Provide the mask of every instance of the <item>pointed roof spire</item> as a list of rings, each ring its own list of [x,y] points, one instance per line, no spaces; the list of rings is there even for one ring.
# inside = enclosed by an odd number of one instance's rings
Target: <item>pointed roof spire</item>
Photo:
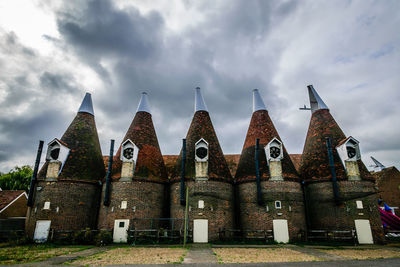
[[[148,97],[146,92],[142,92],[141,98],[136,112],[140,112],[140,111],[149,113],[151,114],[150,106],[149,104]]]
[[[137,111],[116,154],[117,159],[113,165],[113,180],[121,177],[122,162],[120,158],[123,144],[129,139],[139,148],[137,159],[135,163],[135,169],[133,179],[141,179],[145,178],[148,180],[159,182],[165,182],[168,178],[164,162],[159,145],[157,136],[152,119],[152,114],[151,116],[148,100],[147,93],[143,92]]]
[[[81,105],[78,111],[78,113],[88,113],[94,116],[93,106],[92,101],[91,95],[90,93],[86,93]]]
[[[255,112],[259,110],[267,110],[263,101],[259,93],[258,89],[254,89],[253,92],[253,112]]]
[[[70,180],[82,180],[97,181],[102,179],[105,174],[105,168],[96,126],[91,97],[90,93],[86,93],[78,112],[73,120],[59,141],[69,149],[69,154],[58,177],[61,180],[65,179]],[[44,177],[47,171],[48,163],[47,161],[42,168],[40,176]]]
[[[200,87],[196,87],[195,90],[195,112],[200,111],[208,111],[207,107],[201,94]]]
[[[310,101],[311,111],[314,112],[317,110],[323,109],[327,109],[329,110],[327,106],[320,97],[316,91],[313,87],[313,85],[308,85],[307,88],[308,88],[309,96]]]
[[[235,175],[235,179],[239,182],[246,181],[250,181],[256,179],[256,170],[254,166],[256,139],[259,139],[260,144],[260,148],[263,148],[275,138],[281,141],[278,133],[266,109],[257,89],[253,89],[253,112],[248,129],[245,141],[242,150]],[[297,172],[284,146],[283,147],[282,172],[284,179],[294,179],[299,180]],[[260,163],[261,179],[269,179],[271,175],[264,149],[260,149],[261,154],[259,158]]]

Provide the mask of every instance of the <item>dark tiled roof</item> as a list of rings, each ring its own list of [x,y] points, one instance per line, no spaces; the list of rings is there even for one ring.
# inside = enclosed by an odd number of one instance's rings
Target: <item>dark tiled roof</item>
[[[254,112],[251,119],[247,134],[235,177],[238,182],[256,179],[255,160],[255,147],[256,139],[259,138],[260,142],[259,157],[260,175],[262,179],[269,179],[270,175],[267,161],[264,149],[265,146],[275,137],[281,141],[281,140],[266,110],[259,110]],[[284,179],[299,179],[297,172],[284,146],[283,147],[282,171]]]
[[[0,191],[0,210],[1,210],[7,206],[9,204],[15,199],[26,191],[22,190],[2,190],[4,191]]]
[[[178,160],[178,155],[163,155],[163,157],[167,172],[169,178],[171,177],[174,172],[176,164],[177,158]]]
[[[232,182],[232,176],[230,172],[221,148],[208,112],[206,111],[197,111],[194,115],[186,137],[186,167],[185,178],[195,178],[195,143],[202,138],[208,142],[209,146],[208,171],[209,179],[222,180]],[[178,158],[174,173],[171,178],[174,180],[180,178],[180,172],[182,155],[182,151]]]
[[[300,165],[302,154],[289,154],[289,155],[291,159],[293,164],[297,171],[299,171]]]
[[[329,162],[326,144],[326,138],[331,137],[332,149],[334,158],[334,162],[337,179],[347,179],[346,172],[335,148],[337,147],[340,141],[346,140],[346,136],[343,132],[327,109],[323,109],[313,112],[312,115],[300,164],[300,173],[303,179],[307,181],[312,181],[331,180],[331,172],[329,166]],[[373,179],[364,164],[359,159],[358,164],[362,179]]]
[[[154,127],[151,114],[147,112],[139,111],[136,114],[124,138],[122,143],[129,139],[139,148],[139,152],[135,169],[134,178],[144,178],[155,181],[167,181],[168,177],[163,158],[161,154],[157,137]],[[113,178],[119,178],[122,165],[121,159],[120,161],[121,146],[120,146],[114,160],[113,167]]]
[[[240,157],[240,154],[228,154],[224,156],[228,165],[228,167],[233,177],[236,173]]]

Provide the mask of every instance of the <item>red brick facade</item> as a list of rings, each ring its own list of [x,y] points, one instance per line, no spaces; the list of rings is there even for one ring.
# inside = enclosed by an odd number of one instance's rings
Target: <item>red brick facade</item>
[[[301,160],[299,154],[296,158],[297,171],[283,144],[279,166],[281,173],[272,167],[263,148],[275,138],[282,142],[266,110],[261,109],[253,113],[240,158],[236,155],[224,156],[207,110],[200,110],[195,113],[186,137],[186,149],[184,187],[189,189],[189,228],[193,230],[193,219],[208,219],[208,236],[210,241],[219,240],[221,230],[237,229],[248,230],[273,230],[273,220],[285,219],[288,223],[290,241],[300,240],[309,229],[333,230],[354,230],[354,220],[365,219],[370,221],[375,243],[384,240],[377,202],[378,196],[372,177],[361,160],[357,160],[361,181],[349,181],[346,172],[335,148],[346,137],[327,109],[313,111]],[[156,221],[147,220],[153,218],[178,218],[173,229],[182,231],[185,207],[181,201],[182,194],[181,181],[182,152],[178,155],[166,157],[167,169],[161,154],[150,112],[138,111],[123,140],[130,140],[140,149],[133,169],[124,168],[129,175],[121,177],[123,163],[121,159],[121,145],[114,157],[111,173],[110,204],[106,207],[103,202],[105,197],[105,164],[101,152],[94,117],[91,113],[79,112],[61,139],[70,152],[63,168],[55,181],[46,180],[48,161],[41,169],[34,193],[34,205],[27,210],[26,231],[32,237],[37,220],[51,220],[51,228],[55,230],[113,229],[115,220],[130,219],[130,229],[145,229],[161,227]],[[327,150],[325,141],[326,137],[331,137],[334,162],[338,183],[339,203],[334,200]],[[261,194],[257,195],[255,156],[256,139],[260,139],[259,164]],[[197,142],[202,139],[207,143],[207,158],[201,164],[195,153]],[[386,183],[390,186],[399,184],[397,177]],[[356,207],[356,201],[362,201],[363,208]],[[394,202],[398,192],[391,191]],[[383,185],[381,190],[390,190]],[[45,210],[46,202],[51,203]],[[280,201],[280,208],[275,204]],[[126,203],[126,208],[121,205]]]
[[[104,196],[104,192],[105,186],[103,186],[101,205],[99,214],[98,229],[104,229],[109,230],[113,229],[115,220],[120,219],[130,219],[129,228],[132,229],[144,229],[157,228],[157,224],[152,224],[151,220],[144,220],[142,219],[160,218],[167,217],[164,212],[168,205],[165,200],[164,184],[135,180],[131,182],[122,182],[116,181],[112,183],[110,199],[111,201],[109,206],[103,206]],[[121,201],[127,201],[127,205],[126,209],[121,209]]]
[[[51,228],[55,230],[80,230],[88,228],[93,229],[97,229],[97,214],[100,196],[100,187],[98,183],[67,181],[53,182],[39,181],[36,187],[35,194],[35,201],[33,207],[28,209],[26,225],[26,231],[29,236],[33,237],[34,232],[37,220],[51,220]],[[50,202],[50,209],[44,209],[45,202]]]
[[[395,167],[389,167],[377,172],[373,173],[373,175],[376,179],[376,185],[378,188],[378,194],[379,198],[383,200],[385,203],[391,207],[400,207],[400,174],[399,170]],[[400,211],[396,210],[396,214],[400,213]]]
[[[193,219],[208,219],[208,237],[211,242],[219,239],[219,231],[225,229],[234,229],[233,219],[234,221],[233,200],[233,185],[229,183],[218,181],[194,181],[191,179],[187,179],[184,186],[189,188],[189,228],[193,230]],[[170,190],[171,196],[170,210],[172,218],[184,218],[185,206],[180,204],[180,184],[176,182],[171,184]],[[204,208],[198,208],[199,200],[204,200]],[[175,224],[175,230],[183,229],[183,225],[179,224]]]
[[[300,173],[305,182],[305,189],[307,208],[307,215],[310,229],[318,230],[322,229],[327,230],[350,230],[355,228],[355,219],[368,219],[370,222],[375,243],[384,241],[382,226],[377,201],[378,199],[377,192],[374,186],[374,180],[360,159],[358,165],[360,173],[361,181],[348,181],[347,175],[343,165],[335,148],[341,141],[345,139],[345,135],[331,115],[328,109],[322,109],[313,111],[307,135],[300,166]],[[337,203],[335,202],[332,184],[332,176],[330,168],[326,143],[326,137],[331,138],[335,170],[338,182],[338,199]],[[357,209],[355,205],[357,200],[362,201],[364,209]]]

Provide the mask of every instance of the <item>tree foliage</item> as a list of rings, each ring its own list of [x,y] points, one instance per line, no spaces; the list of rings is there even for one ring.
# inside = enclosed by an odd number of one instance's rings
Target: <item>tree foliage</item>
[[[33,171],[31,167],[27,165],[21,167],[17,167],[13,168],[9,173],[4,174],[0,172],[0,188],[3,190],[23,190],[28,191]]]

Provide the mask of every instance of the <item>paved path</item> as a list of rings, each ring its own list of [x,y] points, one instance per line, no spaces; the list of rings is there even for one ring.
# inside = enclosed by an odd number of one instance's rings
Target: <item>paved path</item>
[[[79,257],[85,257],[90,256],[97,253],[105,251],[109,249],[108,247],[95,247],[93,248],[84,250],[76,252],[70,254],[62,255],[44,260],[44,261],[28,263],[24,264],[16,265],[13,266],[33,266],[35,267],[40,266],[59,265],[65,263],[65,262],[77,259]]]
[[[215,254],[213,252],[209,244],[192,244],[187,254],[184,259],[183,264],[200,263],[207,263],[205,264],[217,263],[217,259]]]

